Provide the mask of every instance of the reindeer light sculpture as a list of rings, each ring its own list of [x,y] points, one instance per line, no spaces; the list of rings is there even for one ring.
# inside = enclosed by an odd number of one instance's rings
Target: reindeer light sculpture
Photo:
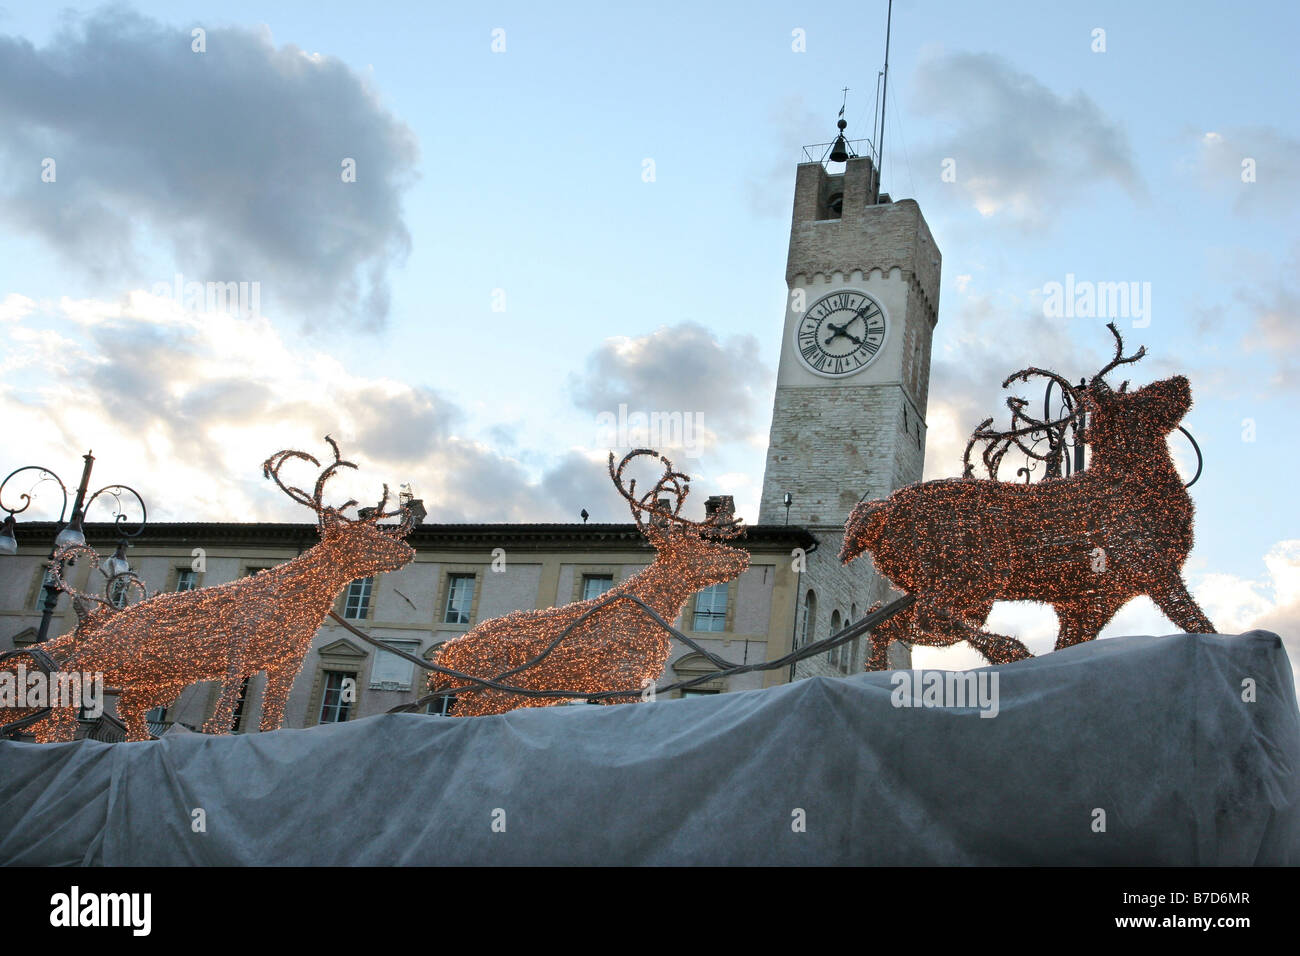
[[[685,519],[680,514],[689,492],[689,477],[673,470],[671,462],[650,449],[635,449],[615,467],[612,452],[608,464],[611,480],[630,506],[636,526],[658,553],[653,564],[599,597],[554,608],[517,612],[485,621],[442,647],[433,663],[477,678],[493,679],[511,671],[510,684],[529,690],[569,690],[578,692],[641,691],[645,681],[659,678],[670,654],[670,636],[634,602],[619,597],[633,595],[667,621],[675,620],[692,594],[714,584],[732,580],[748,568],[749,553],[723,543],[744,533],[729,498],[723,498],[703,523]],[[564,702],[560,699],[531,697],[490,688],[464,690],[456,697],[454,716],[497,714],[521,707],[549,706]],[[637,497],[635,478],[624,485],[624,470],[634,458],[645,455],[658,457],[666,471],[651,490]],[[429,687],[434,691],[455,686],[456,678],[431,673]]]
[[[278,473],[289,459],[302,459],[320,468],[320,461],[307,453],[289,450],[278,452],[264,463],[262,472],[293,500],[315,511],[321,541],[293,560],[250,577],[207,588],[161,594],[121,609],[98,607],[83,617],[76,630],[47,643],[42,648],[60,669],[103,673],[105,685],[119,689],[118,708],[131,742],[149,739],[145,716],[149,709],[173,703],[185,688],[198,681],[221,680],[222,694],[204,732],[215,734],[228,733],[243,680],[263,670],[267,675],[260,726],[262,732],[280,728],[290,689],[313,639],[337,596],[352,580],[405,566],[416,554],[404,540],[416,521],[408,505],[387,513],[388,485],[377,507],[353,519],[342,514],[357,501],[334,507],[323,504],[324,486],[337,469],[357,466],[341,459],[337,444],[327,435],[335,460],[320,472],[312,495],[282,482]],[[76,727],[76,709],[64,706],[33,726],[38,742],[72,740]],[[399,516],[398,523],[380,524],[382,518]],[[73,595],[75,599],[105,602],[88,595]]]
[[[1080,388],[1055,373],[1031,367],[1009,377],[1003,385],[1035,375],[1050,377],[1070,395],[1072,412],[1057,422],[1033,422],[1019,412],[1024,403],[1012,398],[1013,426],[1009,432],[988,431],[989,419],[979,426],[966,453],[978,438],[992,441],[983,456],[991,478],[975,479],[968,464],[964,477],[923,482],[901,488],[887,498],[858,504],[847,519],[840,558],[846,564],[868,550],[878,571],[917,602],[910,608],[877,628],[867,669],[884,669],[886,648],[893,639],[943,647],[965,639],[993,664],[1031,657],[1021,641],[982,628],[996,600],[1026,600],[1052,604],[1060,622],[1056,650],[1092,639],[1127,601],[1148,594],[1167,617],[1189,633],[1214,633],[1214,627],[1190,595],[1180,574],[1193,542],[1193,507],[1165,441],[1192,405],[1189,382],[1180,375],[1128,392],[1126,382],[1113,391],[1103,377],[1114,368],[1142,359],[1146,349],[1124,358],[1122,339],[1113,324],[1108,325],[1116,341],[1115,358]],[[1092,452],[1089,468],[1064,478],[1049,477],[1035,484],[996,481],[997,465],[1008,448],[1035,430],[1058,430],[1085,421],[1082,434]]]

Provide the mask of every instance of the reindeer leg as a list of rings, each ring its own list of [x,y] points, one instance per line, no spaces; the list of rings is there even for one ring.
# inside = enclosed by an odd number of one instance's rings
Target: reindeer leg
[[[887,630],[883,625],[868,635],[871,642],[871,653],[864,667],[865,671],[882,671],[888,668],[888,648],[893,639],[887,632]]]
[[[37,742],[42,743],[64,742],[71,741],[75,738],[78,723],[76,708],[57,708],[44,719],[33,725],[32,730]]]
[[[976,629],[974,634],[966,638],[967,642],[983,655],[992,664],[1004,664],[1026,659],[1034,656],[1023,643],[1014,638]]]
[[[1149,595],[1163,613],[1176,625],[1188,633],[1214,634],[1218,632],[1188,591],[1179,573],[1170,567],[1161,577],[1161,582],[1148,591]]]
[[[945,647],[964,640],[977,650],[991,663],[1008,663],[1033,656],[1023,644],[1014,638],[985,631],[979,625],[947,608],[918,599],[912,610],[917,611],[907,639],[928,646]],[[987,618],[993,602],[975,602],[970,604],[973,616],[981,623]]]
[[[1054,606],[1058,617],[1058,637],[1054,649],[1058,650],[1096,639],[1100,631],[1113,616],[1121,602],[1108,601],[1100,602],[1096,599],[1056,603]]]
[[[916,615],[915,605],[881,622],[867,634],[871,647],[869,656],[864,665],[864,671],[883,671],[889,669],[888,660],[888,648],[892,642],[905,638],[913,629],[913,622]],[[868,609],[868,614],[879,609],[880,603],[878,602]]]
[[[989,601],[974,606],[969,617],[965,615],[950,614],[949,617],[964,640],[988,660],[990,664],[1004,664],[1026,659],[1034,656],[1023,643],[1012,637],[988,631],[982,627],[992,609],[993,602]]]
[[[1033,657],[1026,646],[1015,638],[986,631],[957,614],[946,609],[927,605],[923,609],[918,624],[921,629],[936,634],[946,633],[952,635],[953,641],[964,640],[977,650],[992,664],[1004,664]]]
[[[284,712],[297,670],[287,666],[274,671],[268,671],[266,684],[263,694],[262,712],[259,728],[262,733],[279,729],[283,721]]]
[[[148,730],[146,718],[147,712],[150,708],[148,702],[143,701],[125,692],[118,699],[118,712],[126,729],[126,740],[134,742],[151,740],[151,736]]]
[[[223,735],[229,733],[239,692],[242,686],[243,677],[237,664],[231,664],[228,669],[224,679],[222,692],[212,717],[204,724],[203,732],[214,735]]]

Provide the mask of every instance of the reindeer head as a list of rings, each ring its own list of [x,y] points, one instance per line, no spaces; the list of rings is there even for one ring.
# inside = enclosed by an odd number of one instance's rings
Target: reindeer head
[[[1175,376],[1143,387],[1128,393],[1125,382],[1116,392],[1104,383],[1090,387],[1085,398],[1091,416],[1086,431],[1086,440],[1097,449],[1127,444],[1147,445],[1153,440],[1162,438],[1177,428],[1191,405],[1190,385],[1184,376]]]
[[[689,492],[689,476],[675,471],[667,458],[650,449],[635,449],[626,455],[616,468],[612,451],[609,457],[609,472],[617,490],[628,501],[636,526],[658,552],[662,563],[673,573],[688,581],[707,579],[718,582],[730,580],[748,568],[749,552],[722,543],[745,533],[743,523],[734,515],[734,504],[730,496],[711,498],[706,505],[706,519],[700,523],[681,517],[681,511]],[[623,472],[633,459],[643,455],[657,458],[666,469],[651,490],[637,496],[635,478],[624,484]]]
[[[418,519],[407,504],[395,511],[385,512],[389,496],[388,484],[383,485],[383,494],[376,507],[360,509],[356,518],[349,518],[343,512],[358,503],[352,499],[339,506],[326,506],[322,500],[325,484],[339,468],[356,468],[356,464],[341,459],[337,444],[328,434],[325,438],[333,450],[335,461],[320,472],[312,494],[282,482],[278,473],[287,460],[297,458],[320,467],[320,462],[315,457],[300,451],[286,450],[275,453],[263,465],[264,477],[270,478],[292,499],[316,512],[322,543],[337,552],[340,567],[357,577],[398,569],[411,561],[416,552],[403,540],[411,531]],[[379,524],[382,519],[396,516],[401,519],[395,524]]]
[[[1107,325],[1116,340],[1115,355],[1109,363],[1093,376],[1086,389],[1082,390],[1080,407],[1088,412],[1090,417],[1084,438],[1098,450],[1111,447],[1120,448],[1130,445],[1147,448],[1152,441],[1161,439],[1176,428],[1191,406],[1190,384],[1184,376],[1177,376],[1150,384],[1132,392],[1128,392],[1128,382],[1124,380],[1116,391],[1106,382],[1104,376],[1119,365],[1136,362],[1146,354],[1143,346],[1131,357],[1122,356],[1122,340],[1114,324]]]

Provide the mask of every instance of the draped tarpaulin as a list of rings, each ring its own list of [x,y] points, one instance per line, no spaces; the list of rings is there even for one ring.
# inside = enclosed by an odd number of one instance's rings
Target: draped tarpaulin
[[[1300,732],[1291,667],[1276,635],[1256,630],[1241,636],[1134,637],[1103,640],[998,668],[998,716],[982,719],[974,708],[899,707],[891,672],[809,680],[767,690],[609,707],[557,707],[466,719],[391,714],[311,729],[224,737],[177,735],[149,743],[0,744],[0,862],[8,864],[792,864],[1300,864]],[[1253,681],[1255,701],[1243,700],[1243,681]]]

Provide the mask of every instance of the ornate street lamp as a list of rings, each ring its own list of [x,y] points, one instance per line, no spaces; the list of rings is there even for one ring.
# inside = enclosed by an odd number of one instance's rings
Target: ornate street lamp
[[[23,466],[10,473],[0,484],[0,510],[8,512],[0,529],[0,555],[14,555],[17,551],[15,515],[26,511],[32,502],[31,491],[42,482],[53,481],[59,485],[63,498],[58,520],[59,529],[49,556],[51,562],[64,547],[85,546],[86,541],[83,526],[84,516],[96,499],[106,494],[115,500],[118,509],[114,520],[119,540],[115,553],[105,563],[104,572],[111,581],[131,570],[125,554],[128,540],[141,534],[148,517],[143,499],[134,489],[124,485],[108,485],[88,495],[87,491],[94,460],[93,454],[89,452],[83,457],[84,464],[80,482],[73,501],[71,517],[64,523],[68,502],[68,489],[55,472],[42,466]],[[4,504],[4,489],[15,476],[26,471],[36,471],[40,475],[28,490],[20,495],[21,506],[15,508]],[[47,575],[41,621],[37,637],[37,644],[46,640],[52,615],[57,605],[59,589]],[[138,526],[132,528],[121,505],[124,494],[134,496],[142,512]]]

